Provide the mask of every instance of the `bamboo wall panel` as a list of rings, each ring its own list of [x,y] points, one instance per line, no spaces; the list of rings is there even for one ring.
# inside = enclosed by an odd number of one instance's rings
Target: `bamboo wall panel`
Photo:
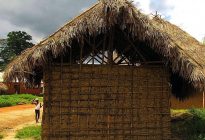
[[[43,129],[42,139],[81,140],[155,140],[170,139],[170,109],[169,96],[170,90],[168,84],[168,75],[166,71],[162,66],[142,67],[120,66],[98,66],[84,65],[79,68],[79,66],[65,66],[61,67],[56,65],[51,68],[50,77],[46,71],[44,76],[45,84],[45,89]],[[46,107],[50,104],[50,108]]]

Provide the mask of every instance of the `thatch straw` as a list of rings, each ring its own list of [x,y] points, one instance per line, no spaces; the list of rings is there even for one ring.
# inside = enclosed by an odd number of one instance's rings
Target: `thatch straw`
[[[177,73],[196,87],[204,88],[205,72],[204,66],[205,62],[204,48],[198,41],[176,26],[158,17],[151,18],[143,14],[129,2],[126,0],[111,0],[113,1],[102,0],[85,12],[68,23],[46,39],[35,46],[25,51],[12,62],[8,66],[5,72],[4,77],[5,81],[10,81],[16,78],[20,81],[24,79],[27,83],[34,84],[42,78],[42,74],[39,79],[38,75],[46,65],[48,62],[48,54],[51,53],[54,58],[58,56],[71,46],[72,40],[75,39],[80,42],[85,34],[88,34],[93,36],[104,33],[114,26],[117,25],[123,30],[129,31],[130,35],[137,40],[143,42],[147,42],[151,48],[153,48],[157,53],[166,58],[169,62],[173,72]]]

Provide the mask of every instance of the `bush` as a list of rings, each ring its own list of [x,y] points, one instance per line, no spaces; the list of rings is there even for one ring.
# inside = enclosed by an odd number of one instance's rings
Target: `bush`
[[[41,138],[41,126],[29,126],[27,127],[26,127],[17,131],[16,138],[23,139],[25,139],[32,138],[36,140],[40,140]]]
[[[175,134],[183,139],[196,140],[205,140],[205,110],[203,109],[191,109],[187,111],[191,114],[192,114],[192,117],[184,119],[185,120],[177,121],[172,123],[172,133]]]
[[[12,106],[16,105],[20,103],[27,104],[31,103],[33,99],[37,98],[41,99],[39,100],[42,101],[42,97],[35,96],[30,94],[15,94],[13,95],[0,95],[0,107],[5,107]]]

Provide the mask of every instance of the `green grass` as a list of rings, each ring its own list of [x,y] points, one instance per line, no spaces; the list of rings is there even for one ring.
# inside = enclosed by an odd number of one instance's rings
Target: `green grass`
[[[188,112],[188,110],[184,109],[176,109],[178,110],[171,109],[171,113],[172,115],[184,113]]]
[[[15,137],[19,139],[26,139],[31,138],[35,140],[40,140],[41,138],[41,126],[27,126],[29,127],[25,127],[22,129],[18,130]]]
[[[12,95],[0,95],[0,107],[3,107],[14,106],[20,103],[27,104],[31,103],[33,99],[38,98],[39,98],[40,101],[42,101],[42,97],[35,96],[30,94],[16,94]]]
[[[184,119],[181,117],[181,119],[172,122],[172,133],[177,136],[181,138],[183,140],[205,140],[205,110],[203,109],[188,109],[190,110],[186,110],[183,112],[187,114],[185,115]],[[176,114],[177,111],[172,111],[172,113],[174,112],[176,116],[177,112]],[[183,116],[183,113],[179,111],[179,115],[180,114]],[[173,114],[172,115],[173,117]],[[190,115],[187,115],[188,114]]]

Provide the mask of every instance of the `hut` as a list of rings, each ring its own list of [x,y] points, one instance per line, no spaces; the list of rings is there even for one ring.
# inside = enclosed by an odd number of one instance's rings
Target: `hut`
[[[5,82],[3,80],[3,73],[5,72],[0,72],[0,95],[4,95],[19,94],[27,94],[40,95],[42,93],[43,87],[43,83],[40,83],[40,87],[39,85],[30,87],[26,87],[24,83],[25,82],[19,82],[19,81],[15,79],[11,81]]]
[[[154,16],[148,16],[142,13],[127,0],[100,0],[97,4],[69,22],[53,34],[35,46],[26,50],[12,62],[8,66],[4,75],[4,80],[9,81],[16,79],[26,82],[28,86],[34,86],[39,84],[43,80],[45,85],[44,94],[44,107],[42,128],[42,139],[52,139],[103,140],[107,139],[126,140],[154,140],[171,139],[170,124],[170,94],[172,93],[178,97],[187,96],[191,93],[181,94],[185,91],[194,92],[197,90],[203,90],[205,77],[203,46],[198,41],[176,26],[162,19],[158,15]]]

